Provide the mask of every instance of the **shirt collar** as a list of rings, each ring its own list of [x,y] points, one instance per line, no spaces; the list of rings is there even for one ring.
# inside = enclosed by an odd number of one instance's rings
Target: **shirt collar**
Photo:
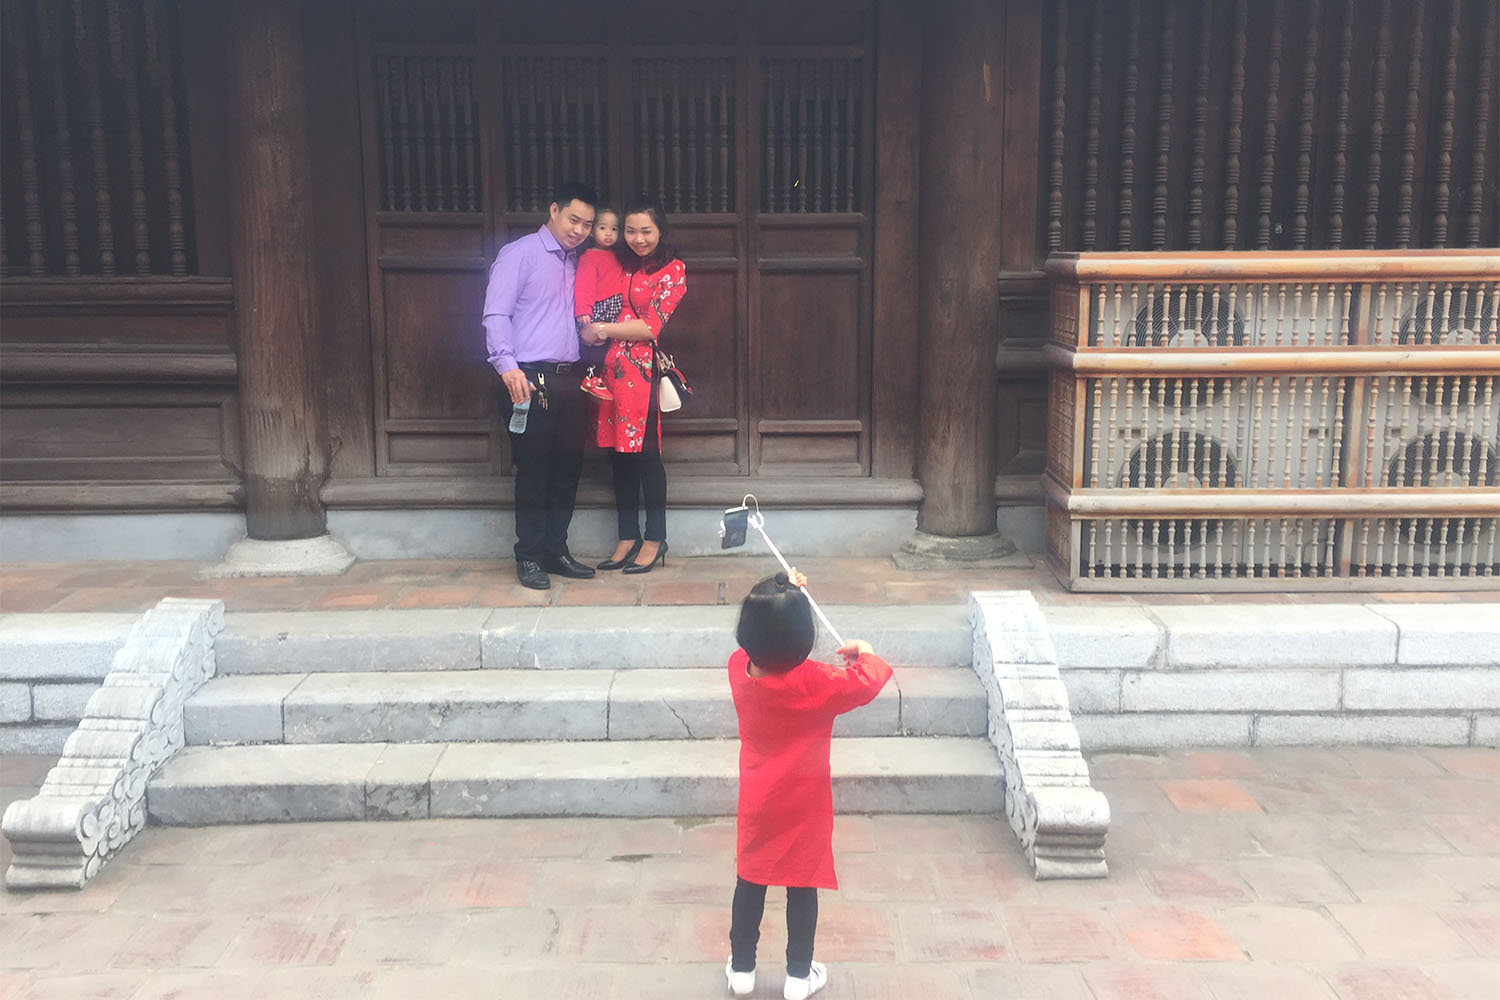
[[[547,226],[544,224],[537,230],[545,251],[555,254],[561,253],[565,257],[571,251],[565,251]]]

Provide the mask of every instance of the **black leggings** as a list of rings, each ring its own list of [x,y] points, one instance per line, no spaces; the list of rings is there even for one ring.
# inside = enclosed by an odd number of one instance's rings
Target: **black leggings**
[[[657,436],[658,413],[653,391],[645,433],[642,453],[611,452],[618,525],[618,539],[641,539],[639,508],[643,496],[646,512],[644,540],[661,541],[666,540],[666,508],[667,496],[666,477]]]
[[[733,900],[730,936],[733,970],[739,972],[754,971],[767,886],[737,878]],[[803,887],[787,887],[787,943],[786,956],[788,977],[806,978],[810,972],[818,914],[817,889]]]

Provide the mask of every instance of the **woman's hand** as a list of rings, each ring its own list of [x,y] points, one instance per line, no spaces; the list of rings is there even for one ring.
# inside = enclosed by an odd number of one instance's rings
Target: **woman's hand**
[[[857,660],[860,655],[873,654],[873,647],[867,641],[856,639],[849,639],[838,651],[848,663]]]

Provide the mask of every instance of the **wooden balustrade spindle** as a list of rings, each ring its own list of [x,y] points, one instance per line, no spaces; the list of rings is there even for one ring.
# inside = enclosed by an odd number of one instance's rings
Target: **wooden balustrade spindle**
[[[863,76],[863,68],[861,60],[850,60],[845,66],[843,82],[845,117],[845,149],[844,160],[846,199],[846,211],[857,211],[859,207],[855,200],[855,122],[860,103],[858,97],[861,92]]]
[[[1066,72],[1068,21],[1068,0],[1059,0],[1056,7],[1054,58],[1051,151],[1049,175],[1048,232],[1048,249],[1054,252],[1061,250],[1063,243],[1063,224],[1064,142],[1066,118]]]
[[[793,212],[794,198],[793,184],[794,128],[792,116],[792,85],[789,77],[790,61],[778,61],[776,65],[778,70],[777,76],[780,87],[780,132],[782,160],[781,189],[782,211]]]
[[[1189,211],[1187,246],[1188,250],[1199,250],[1202,244],[1205,170],[1212,44],[1213,8],[1208,5],[1200,5],[1201,19],[1197,66],[1190,176]]]
[[[1299,148],[1296,176],[1295,212],[1293,240],[1295,250],[1307,249],[1313,135],[1317,80],[1317,55],[1319,44],[1319,20],[1321,16],[1321,0],[1309,0],[1307,8],[1307,29],[1305,38],[1301,104],[1301,120],[1299,126]]]
[[[134,262],[137,275],[147,275],[151,272],[149,224],[147,214],[146,182],[138,82],[137,74],[129,56],[133,51],[118,0],[108,0],[106,7],[109,29],[111,56],[116,78],[123,86],[125,96],[127,153],[130,174]]]
[[[412,130],[410,126],[411,111],[409,102],[408,57],[398,56],[392,59],[392,76],[397,95],[397,117],[398,121],[397,140],[401,155],[401,211],[414,211],[412,188]]]
[[[706,63],[694,62],[688,65],[689,85],[679,99],[685,99],[688,110],[685,141],[688,151],[687,203],[691,212],[704,211],[701,201],[698,177],[699,160],[703,149],[700,109],[706,107],[708,90],[706,77],[702,71]],[[701,105],[694,95],[701,95],[703,100]]]
[[[682,211],[683,180],[684,176],[682,157],[682,109],[681,102],[684,91],[683,80],[683,60],[672,60],[671,84],[673,89],[668,104],[672,126],[671,134],[673,173],[671,188],[671,202],[674,211]]]
[[[1127,31],[1120,145],[1120,196],[1117,231],[1117,249],[1124,251],[1133,250],[1133,229],[1136,140],[1137,98],[1139,67],[1141,0],[1131,0]]]
[[[1226,145],[1224,216],[1222,239],[1223,249],[1238,249],[1238,230],[1240,159],[1243,143],[1244,92],[1247,19],[1247,0],[1238,0],[1235,11],[1235,22],[1232,46],[1232,66],[1230,76],[1229,116]]]
[[[37,163],[37,142],[29,79],[29,58],[24,33],[24,26],[20,21],[22,14],[18,7],[15,16],[2,20],[15,76],[14,89],[18,128],[17,140],[20,147],[24,212],[29,272],[33,275],[44,275],[47,270],[41,192]]]
[[[465,204],[468,211],[478,211],[480,206],[476,181],[479,174],[479,164],[475,151],[476,132],[473,83],[473,62],[466,58],[459,62],[459,68],[462,75],[461,91],[464,120]]]
[[[384,190],[381,206],[382,210],[389,211],[397,208],[396,197],[395,130],[390,57],[377,54],[373,59],[376,95],[381,124],[379,129],[382,139],[382,151],[385,168]]]
[[[1374,69],[1374,91],[1371,98],[1371,126],[1364,243],[1364,249],[1374,249],[1378,239],[1379,214],[1382,170],[1382,156],[1385,126],[1386,89],[1388,77],[1388,64],[1391,47],[1391,0],[1382,0]]]
[[[1439,132],[1439,150],[1434,198],[1432,246],[1447,247],[1449,224],[1450,190],[1454,133],[1462,2],[1458,0],[1450,0],[1448,38]]]
[[[1157,113],[1157,151],[1153,211],[1152,249],[1157,250],[1165,249],[1167,244],[1167,219],[1173,96],[1176,5],[1167,3],[1160,56],[1160,86]]]
[[[1345,0],[1335,113],[1333,179],[1330,193],[1329,248],[1340,249],[1343,244],[1345,195],[1349,130],[1350,88],[1352,67],[1354,0]]]
[[[1269,63],[1266,95],[1266,118],[1261,159],[1261,178],[1259,193],[1256,248],[1262,250],[1270,249],[1273,210],[1275,161],[1279,124],[1279,94],[1284,0],[1273,0],[1270,42],[1268,51]]]
[[[664,205],[668,204],[667,193],[667,160],[668,130],[666,112],[666,98],[668,61],[663,59],[653,61],[654,107],[655,116],[653,129],[651,133],[651,143],[656,151],[656,197],[659,204]]]
[[[145,22],[144,31],[148,69],[158,92],[162,129],[163,160],[165,175],[171,274],[184,277],[188,272],[186,248],[183,190],[174,88],[168,60],[161,53],[162,40],[160,36],[165,14],[160,8],[161,0],[144,0]]]
[[[73,6],[75,47],[78,54],[86,105],[86,123],[90,138],[100,274],[111,277],[116,271],[107,141],[104,122],[98,53],[93,32],[88,23],[83,0],[74,0]]]
[[[598,61],[590,60],[588,74],[590,90],[588,144],[592,169],[589,175],[594,184],[605,187],[605,171],[603,157],[605,134],[604,117],[605,103],[601,87],[601,69]]]
[[[1422,77],[1423,23],[1425,12],[1425,0],[1413,0],[1413,18],[1401,160],[1396,223],[1396,247],[1404,250],[1411,245],[1417,136],[1417,124],[1420,113],[1420,96]]]
[[[726,61],[719,64],[718,111],[718,118],[720,133],[720,168],[719,172],[720,188],[719,208],[721,212],[729,211],[732,206],[730,198],[729,137],[729,116],[730,64]]]
[[[1497,9],[1500,5],[1492,2],[1485,5],[1486,14],[1480,43],[1481,54],[1476,87],[1473,148],[1468,197],[1469,209],[1466,243],[1470,248],[1480,246],[1482,220],[1484,216],[1486,167],[1488,162],[1488,136],[1491,100],[1494,87],[1494,65],[1497,42]]]
[[[419,210],[426,211],[431,209],[429,184],[427,174],[431,150],[434,144],[430,140],[427,126],[428,106],[427,94],[428,80],[427,66],[429,61],[425,58],[413,57],[411,63],[415,70],[416,80],[414,100],[415,108],[415,157],[417,165],[417,193]]]
[[[825,165],[825,153],[831,144],[827,139],[824,98],[825,64],[824,60],[812,60],[813,84],[813,104],[812,159],[814,165],[812,183],[812,206],[814,211],[828,211],[831,207],[827,202],[824,179]]]
[[[1089,488],[1099,488],[1101,437],[1101,410],[1103,403],[1103,379],[1090,379],[1092,392],[1092,406],[1090,416],[1090,439]]]
[[[795,95],[796,147],[798,151],[798,172],[794,188],[797,194],[797,211],[804,213],[808,210],[809,166],[809,104],[807,63],[801,59],[788,62],[794,71],[796,80]]]
[[[39,46],[44,64],[51,67],[56,182],[64,268],[64,273],[70,276],[81,275],[75,183],[72,157],[71,116],[67,84],[63,70],[65,59],[60,30],[55,41],[51,19],[54,9],[61,18],[61,7],[44,0],[38,0],[35,12]]]
[[[446,212],[459,212],[460,183],[459,170],[459,128],[457,116],[456,76],[457,59],[444,58],[437,61],[438,79],[438,106],[447,148],[443,156],[443,188],[440,209]]]
[[[1095,0],[1092,18],[1092,31],[1090,53],[1090,76],[1087,121],[1086,161],[1081,250],[1101,250],[1097,224],[1097,201],[1099,174],[1100,130],[1103,63],[1103,36],[1104,0]]]
[[[556,162],[557,152],[557,127],[554,89],[556,82],[557,59],[550,57],[537,59],[536,66],[537,100],[534,106],[538,109],[541,134],[542,165],[541,182],[542,194],[546,199],[548,188],[557,183],[558,173]]]

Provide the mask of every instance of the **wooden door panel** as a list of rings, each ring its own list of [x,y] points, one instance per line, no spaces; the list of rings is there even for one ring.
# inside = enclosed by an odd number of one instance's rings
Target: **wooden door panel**
[[[761,362],[759,368],[761,415],[768,420],[838,419],[859,421],[862,417],[859,354],[861,280],[859,273],[788,272],[768,274],[762,265],[760,310]]]
[[[482,336],[475,335],[474,318],[482,314],[485,275],[481,272],[387,271],[383,284],[386,307],[386,370],[388,419],[433,419],[486,420],[494,408],[493,391],[494,379],[485,360]]]

